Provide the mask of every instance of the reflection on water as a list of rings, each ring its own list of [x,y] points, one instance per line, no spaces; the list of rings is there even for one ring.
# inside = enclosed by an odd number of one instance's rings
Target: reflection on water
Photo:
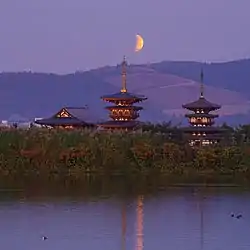
[[[136,243],[135,250],[143,250],[143,197],[144,196],[140,195],[137,197],[136,210],[136,225],[135,223],[136,229]],[[122,250],[125,250],[126,248],[126,224],[127,226],[126,217],[126,209],[123,205],[122,212]]]
[[[200,248],[201,250],[203,249],[204,237],[203,239],[204,233],[204,221],[203,206],[203,197],[202,195],[200,200],[198,200],[198,205],[200,217]]]
[[[250,243],[249,233],[250,225],[250,191],[237,188],[210,188],[184,187],[182,188],[167,188],[159,193],[145,193],[127,196],[114,194],[109,196],[92,196],[84,197],[77,195],[69,194],[52,197],[48,195],[27,196],[27,193],[20,192],[18,193],[1,191],[0,202],[0,241],[4,249],[47,250],[87,249],[92,250],[104,249],[113,250],[150,250],[154,249],[161,250],[169,249],[186,250],[209,250],[213,249],[224,250],[238,250],[249,249]],[[231,217],[231,213],[242,214],[242,218]],[[48,236],[47,240],[42,240],[42,236]]]
[[[126,231],[127,227],[126,220],[126,208],[123,203],[122,210],[122,248],[120,249],[125,250],[126,248]]]
[[[136,250],[143,250],[143,196],[139,195],[137,199],[137,205],[136,209],[137,213],[137,219],[136,223],[137,227],[137,239]]]

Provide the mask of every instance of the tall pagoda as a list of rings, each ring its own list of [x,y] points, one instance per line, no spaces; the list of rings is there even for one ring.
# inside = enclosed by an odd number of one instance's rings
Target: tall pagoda
[[[138,126],[139,122],[135,120],[139,117],[139,111],[143,109],[142,107],[138,106],[134,106],[135,103],[141,102],[147,99],[147,97],[130,93],[127,90],[126,68],[127,64],[125,56],[121,65],[122,67],[122,87],[120,92],[114,94],[102,96],[101,99],[107,102],[114,104],[115,105],[106,107],[107,110],[109,110],[109,116],[112,120],[99,124],[100,127],[104,129],[115,129],[130,130],[134,129]]]
[[[193,112],[185,115],[188,118],[190,126],[185,128],[184,129],[184,134],[186,135],[191,146],[200,145],[207,145],[214,144],[219,142],[221,138],[221,134],[222,130],[219,128],[214,126],[215,120],[218,116],[217,114],[209,113],[213,111],[218,110],[222,107],[217,104],[209,102],[204,96],[203,70],[201,70],[200,81],[200,95],[199,99],[193,102],[181,106],[185,109],[189,110]]]

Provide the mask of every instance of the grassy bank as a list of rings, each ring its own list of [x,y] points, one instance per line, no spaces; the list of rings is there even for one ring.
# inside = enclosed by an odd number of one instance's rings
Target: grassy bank
[[[145,176],[146,178],[156,176],[164,176],[171,182],[179,180],[192,181],[203,179],[207,181],[214,179],[239,179],[250,180],[250,146],[246,145],[232,146],[228,146],[206,147],[194,149],[183,143],[174,143],[169,141],[168,137],[161,134],[143,133],[124,134],[122,133],[111,133],[84,131],[74,131],[38,129],[33,129],[29,130],[15,130],[1,131],[0,136],[0,179],[23,180],[38,180],[42,181],[57,180],[66,180],[70,182],[83,181],[88,175],[101,176],[121,175],[127,178],[133,178],[136,176]]]

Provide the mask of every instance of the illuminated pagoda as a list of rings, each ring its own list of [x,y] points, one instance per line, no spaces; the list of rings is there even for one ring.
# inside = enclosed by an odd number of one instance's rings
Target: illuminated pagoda
[[[95,127],[94,122],[90,120],[90,116],[87,107],[65,107],[51,117],[50,118],[40,119],[35,121],[35,123],[44,127],[63,128],[70,128],[68,129],[77,128]]]
[[[205,145],[214,144],[219,142],[221,138],[221,134],[222,130],[219,128],[213,126],[215,122],[214,120],[219,115],[210,113],[212,111],[218,110],[222,107],[220,105],[209,102],[204,96],[203,70],[201,72],[200,96],[198,100],[181,106],[182,107],[193,112],[185,115],[189,120],[190,127],[184,128],[184,134],[186,135],[191,146],[198,145]]]
[[[107,110],[109,110],[109,116],[112,120],[99,124],[100,127],[104,129],[114,129],[131,130],[137,128],[139,122],[135,120],[139,117],[139,111],[143,109],[142,107],[138,106],[134,106],[133,104],[141,102],[147,99],[145,96],[137,95],[128,92],[127,89],[126,68],[127,64],[125,56],[121,65],[122,67],[122,87],[120,92],[114,94],[102,96],[101,99],[107,102],[113,103],[115,105],[106,107]]]

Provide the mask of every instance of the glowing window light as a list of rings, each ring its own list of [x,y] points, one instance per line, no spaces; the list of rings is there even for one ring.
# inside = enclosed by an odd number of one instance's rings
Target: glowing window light
[[[203,117],[202,120],[202,122],[207,123],[208,121],[207,117]]]
[[[64,110],[62,112],[57,115],[57,117],[61,118],[62,117],[70,117],[68,113]]]
[[[191,117],[190,120],[191,123],[195,123],[197,121],[195,117]]]

